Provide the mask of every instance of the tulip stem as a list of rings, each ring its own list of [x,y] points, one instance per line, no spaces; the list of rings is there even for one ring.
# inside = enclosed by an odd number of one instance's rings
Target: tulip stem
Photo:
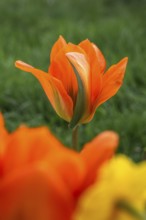
[[[72,133],[72,147],[75,151],[79,151],[78,146],[78,127],[80,126],[75,126],[77,127],[73,128]]]

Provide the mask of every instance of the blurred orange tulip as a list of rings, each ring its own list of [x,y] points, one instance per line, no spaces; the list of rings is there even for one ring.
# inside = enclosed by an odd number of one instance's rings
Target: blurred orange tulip
[[[22,126],[12,133],[8,133],[5,129],[2,115],[0,115],[0,220],[12,220],[16,219],[31,220],[70,220],[76,206],[77,201],[80,195],[87,187],[93,183],[98,174],[98,171],[101,165],[113,155],[118,143],[118,136],[113,132],[108,131],[101,134],[92,141],[85,145],[84,149],[79,153],[73,151],[63,146],[50,132],[46,127],[33,128],[29,128]]]
[[[82,41],[79,45],[75,45],[71,43],[67,43],[61,35],[54,45],[51,52],[50,57],[50,64],[49,68],[48,73],[41,70],[35,68],[21,61],[16,61],[15,66],[27,72],[31,72],[40,82],[50,102],[58,115],[62,118],[70,123],[70,127],[74,128],[77,124],[86,123],[90,121],[94,115],[95,111],[97,107],[117,93],[122,84],[123,79],[128,59],[129,58],[124,58],[118,63],[112,66],[105,72],[106,62],[104,56],[96,45],[87,40]]]

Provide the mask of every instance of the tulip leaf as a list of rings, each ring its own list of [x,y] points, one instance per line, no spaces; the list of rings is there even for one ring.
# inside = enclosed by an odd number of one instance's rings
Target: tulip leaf
[[[70,61],[71,64],[77,79],[78,87],[78,92],[75,106],[73,112],[74,112],[73,115],[72,119],[69,125],[71,129],[72,128],[73,128],[77,126],[84,113],[85,109],[85,98],[86,98],[84,86],[82,80],[81,81],[80,75],[76,69]]]

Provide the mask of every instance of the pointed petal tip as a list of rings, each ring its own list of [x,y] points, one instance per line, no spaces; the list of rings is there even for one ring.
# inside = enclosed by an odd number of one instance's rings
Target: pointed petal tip
[[[24,71],[29,72],[33,69],[34,69],[34,67],[20,60],[17,60],[15,63],[15,67],[16,67]]]
[[[64,39],[62,35],[59,35],[58,40],[57,38],[57,42],[56,40],[52,48],[50,55],[50,61],[52,62],[55,58],[59,51],[65,46],[67,45],[65,44],[67,44],[65,39]]]
[[[119,136],[116,132],[112,131],[105,131],[103,132],[98,135],[92,140],[89,143],[85,144],[84,148],[82,149],[82,153],[87,153],[87,156],[90,150],[91,152],[95,150],[96,150],[96,149],[101,151],[102,149],[103,153],[106,149],[106,151],[109,150],[110,152],[114,152],[118,146],[119,142]]]
[[[85,162],[87,166],[88,171],[87,172],[87,180],[86,185],[88,185],[95,180],[97,174],[102,164],[109,160],[114,154],[118,145],[119,141],[119,137],[115,132],[111,131],[104,131],[98,135],[92,140],[86,144],[84,146],[80,154]]]
[[[79,45],[84,43],[88,43],[87,44],[92,42],[87,38],[85,39],[79,43]]]
[[[125,68],[128,62],[128,57],[124,57],[120,62],[124,64],[125,66]]]
[[[98,135],[98,139],[99,137],[101,142],[102,140],[105,144],[105,146],[107,142],[108,144],[108,146],[112,148],[116,148],[118,146],[119,140],[119,136],[116,132],[112,131],[106,131],[102,132],[102,133]]]
[[[58,40],[60,40],[65,41],[64,37],[61,35],[60,34]]]
[[[19,65],[20,65],[22,61],[18,60],[16,61],[15,62],[15,67],[18,67],[19,69]]]
[[[128,57],[123,57],[125,58],[121,59],[117,65],[117,67],[118,67],[122,68],[123,72],[122,70],[123,74],[125,74],[125,73],[127,66],[128,61]],[[123,76],[124,76],[124,75],[123,75]]]
[[[15,66],[18,67],[18,68],[23,66],[24,67],[34,68],[32,66],[20,60],[18,60],[15,62]]]

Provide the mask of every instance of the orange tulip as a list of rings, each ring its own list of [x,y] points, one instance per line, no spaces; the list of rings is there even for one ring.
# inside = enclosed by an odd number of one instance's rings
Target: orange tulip
[[[78,124],[82,123],[86,123],[90,121],[94,115],[95,111],[97,107],[117,93],[122,84],[123,79],[128,59],[129,58],[124,58],[118,63],[112,66],[105,72],[106,62],[104,56],[96,45],[87,40],[82,41],[79,45],[75,45],[71,43],[67,43],[61,35],[54,45],[51,52],[50,57],[50,64],[49,68],[48,73],[41,70],[35,68],[21,61],[16,61],[15,66],[27,72],[31,72],[40,82],[50,102],[58,115],[65,120],[69,122],[71,127],[74,127]]]
[[[0,220],[7,220],[17,219],[30,220],[71,220],[72,215],[76,207],[77,202],[80,195],[87,187],[93,183],[97,176],[100,166],[113,155],[118,143],[118,138],[116,134],[112,132],[104,132],[98,136],[92,141],[85,145],[84,149],[79,153],[73,151],[65,147],[52,135],[48,129],[44,127],[34,128],[29,128],[22,126],[12,133],[8,133],[5,129],[3,119],[1,114],[0,119],[0,200]]]

